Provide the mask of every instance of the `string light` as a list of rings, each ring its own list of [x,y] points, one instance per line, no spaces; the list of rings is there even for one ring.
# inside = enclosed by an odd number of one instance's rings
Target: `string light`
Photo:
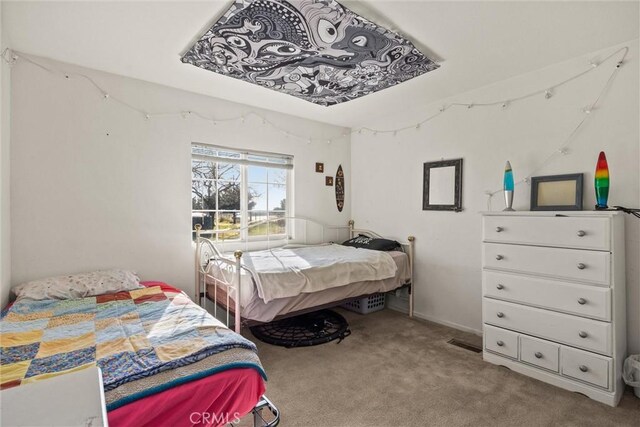
[[[149,118],[160,117],[181,116],[184,120],[189,116],[194,115],[203,120],[210,122],[215,126],[222,122],[232,122],[242,118],[246,119],[248,115],[253,115],[258,117],[264,125],[268,125],[275,130],[285,134],[288,137],[293,137],[300,141],[309,143],[309,135],[299,135],[291,133],[276,125],[260,114],[256,112],[250,112],[245,115],[223,119],[215,119],[194,111],[165,112],[150,114],[143,110],[123,100],[111,95],[92,78],[88,75],[79,73],[65,73],[43,64],[25,54],[18,54],[6,47],[0,56],[0,59],[11,65],[19,60],[29,63],[50,73],[61,76],[66,79],[71,79],[72,76],[85,80],[93,86],[100,94],[103,99],[108,99],[140,114],[146,119],[147,114]],[[338,140],[350,134],[343,130],[331,139]]]
[[[467,111],[473,108],[484,107],[500,106],[504,109],[509,107],[513,103],[544,94],[545,99],[549,99],[554,96],[555,89],[571,82],[585,75],[606,63],[612,58],[622,52],[622,58],[617,61],[614,71],[618,70],[623,65],[629,51],[629,47],[622,47],[598,62],[592,61],[589,68],[551,86],[541,90],[537,90],[514,98],[482,103],[471,102],[467,103],[456,103],[441,105],[439,112],[424,119],[415,124],[395,129],[378,129],[366,127],[355,128],[350,131],[341,131],[340,136],[333,137],[334,140],[355,133],[362,134],[364,130],[370,131],[374,137],[379,133],[396,135],[400,132],[420,129],[421,125],[450,110],[450,107],[466,107]],[[43,65],[23,54],[18,55],[6,48],[2,55],[2,59],[9,63],[22,59],[52,73],[57,73],[53,69]],[[268,124],[275,129],[283,133],[288,137],[291,136],[302,141],[308,141],[309,137],[293,134],[280,128],[256,112],[249,112],[248,115],[254,115],[259,117],[264,125]],[[194,111],[195,115],[204,120],[211,121],[215,125],[219,122],[228,122],[240,119],[245,124],[245,116],[214,120]],[[86,79],[90,83],[99,91],[105,99],[110,97],[108,93],[103,89],[90,77],[86,75],[73,73],[72,75]],[[146,114],[144,111],[124,101],[110,96],[112,100],[142,114]],[[174,113],[169,112],[150,115],[151,117],[158,116],[169,116],[175,114],[182,114],[183,118],[186,118],[185,112]],[[594,108],[595,103],[590,106],[584,108],[585,117],[589,115]],[[70,74],[62,74],[68,79]],[[192,111],[186,111],[190,116]]]
[[[618,54],[622,53],[622,59],[617,62],[616,69],[620,68],[624,62],[628,53],[629,48],[625,46],[620,48],[613,52],[601,61],[597,63],[595,67],[591,66],[587,69],[576,74],[547,88],[536,90],[514,98],[500,100],[482,103],[473,102],[465,103],[454,103],[442,105],[439,109],[440,114],[445,113],[452,107],[464,107],[469,110],[481,107],[505,106],[507,107],[516,102],[522,101],[543,94],[547,100],[554,96],[555,89],[565,85],[591,72],[595,69],[600,67]],[[364,128],[375,134],[375,132],[386,133],[400,132],[409,129],[417,129],[417,125],[407,126],[402,128],[381,130],[382,129]],[[426,122],[434,118],[439,114],[436,114],[417,123],[426,123]]]
[[[609,59],[619,52],[624,52],[622,59],[617,62],[617,65],[610,75],[602,88],[598,94],[594,102],[582,110],[585,114],[573,130],[564,141],[562,145],[542,162],[537,168],[523,178],[514,184],[517,185],[530,182],[530,178],[548,165],[558,154],[563,155],[568,155],[570,151],[569,146],[573,141],[573,138],[591,115],[590,113],[594,110],[606,92],[617,73],[620,67],[629,51],[628,47],[624,47],[610,55],[596,66],[600,66]],[[485,191],[485,195],[488,195],[487,204],[488,211],[491,211],[491,201],[494,195],[504,190],[496,190],[494,191]],[[585,74],[594,68],[591,68],[555,86],[561,85],[573,80]],[[550,88],[545,93],[545,97],[549,98]]]

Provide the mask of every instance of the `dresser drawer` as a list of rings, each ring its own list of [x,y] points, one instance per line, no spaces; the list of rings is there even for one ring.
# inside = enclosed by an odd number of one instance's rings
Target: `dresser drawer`
[[[611,321],[611,289],[602,287],[590,286],[528,276],[509,274],[492,271],[483,271],[483,295],[487,297],[531,305],[607,321]]]
[[[608,286],[610,282],[610,253],[596,251],[512,245],[508,244],[484,243],[483,248],[483,264],[484,268],[526,273],[572,280],[604,286]]]
[[[609,388],[609,372],[611,364],[611,359],[609,358],[566,347],[562,347],[561,352],[561,375],[566,376],[604,388]]]
[[[510,331],[486,325],[484,327],[484,337],[485,349],[514,359],[518,359],[518,334]]]
[[[483,298],[483,322],[496,326],[563,343],[603,354],[610,355],[612,350],[611,327],[610,323],[573,316],[555,312],[487,298]]]
[[[483,221],[483,240],[489,242],[513,243],[533,245],[567,247],[602,250],[610,250],[610,222],[608,218],[573,217],[538,217],[516,216],[484,216]]]
[[[531,364],[551,371],[558,372],[559,370],[559,361],[560,345],[558,344],[526,336],[520,334],[520,361]]]

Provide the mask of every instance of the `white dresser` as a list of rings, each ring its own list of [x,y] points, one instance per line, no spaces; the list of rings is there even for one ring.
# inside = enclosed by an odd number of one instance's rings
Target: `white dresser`
[[[492,212],[483,214],[483,298],[484,360],[494,363],[565,389],[584,394],[595,400],[614,406],[618,403],[624,389],[621,372],[626,352],[626,320],[624,248],[624,219],[621,213],[609,212]]]

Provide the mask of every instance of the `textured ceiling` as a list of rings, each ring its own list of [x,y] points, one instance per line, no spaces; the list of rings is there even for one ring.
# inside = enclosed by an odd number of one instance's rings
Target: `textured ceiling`
[[[277,92],[182,63],[179,58],[231,5],[232,1],[180,2],[96,2],[15,2],[2,0],[2,22],[9,46],[16,50],[250,105],[343,126],[357,126],[393,111],[412,110],[444,98],[629,40],[638,38],[638,2],[601,1],[597,2],[557,1],[533,2],[513,1],[505,2],[343,1],[344,5],[368,19],[407,37],[426,55],[439,61],[441,68],[388,89],[328,108]]]

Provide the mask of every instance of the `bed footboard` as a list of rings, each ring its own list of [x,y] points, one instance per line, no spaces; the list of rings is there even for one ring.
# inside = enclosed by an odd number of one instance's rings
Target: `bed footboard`
[[[411,235],[407,237],[407,242],[399,242],[409,259],[410,273],[410,278],[407,284],[408,285],[409,301],[409,306],[408,313],[410,318],[413,318],[414,306],[414,268],[415,246],[415,236]],[[352,238],[359,234],[365,235],[369,237],[378,238],[385,238],[374,231],[363,229],[355,229],[355,220],[350,220],[348,223],[350,231],[350,237]]]
[[[233,305],[234,323],[234,331],[239,334],[241,330],[241,312],[240,307],[241,297],[242,251],[236,250],[233,255],[235,259],[225,258],[210,240],[201,237],[201,225],[196,224],[194,228],[196,232],[196,282],[195,293],[197,301],[201,306],[206,308],[206,296],[208,279],[214,283],[214,295],[220,286],[225,289],[226,301],[225,307],[226,311],[226,326],[230,328],[230,312]],[[218,304],[214,304],[214,317],[217,317]],[[215,270],[218,274],[211,274]]]

